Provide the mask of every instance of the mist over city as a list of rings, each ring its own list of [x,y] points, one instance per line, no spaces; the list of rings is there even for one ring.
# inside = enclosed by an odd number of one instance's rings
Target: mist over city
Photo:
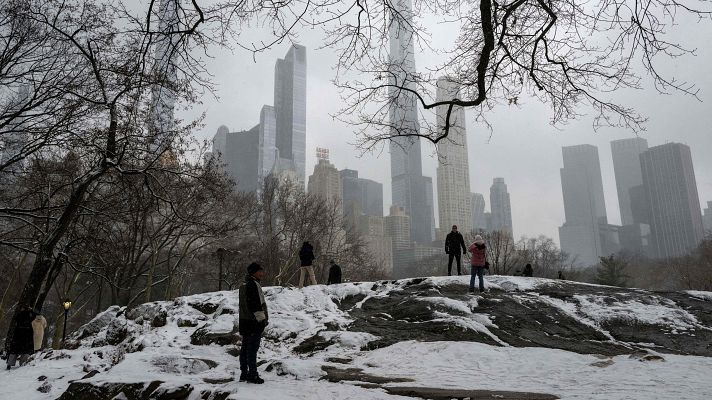
[[[710,132],[712,6],[705,0],[602,1],[582,4],[566,1],[336,1],[12,0],[0,5],[0,340],[3,345],[0,399],[277,399],[350,398],[491,399],[702,399],[712,388],[705,374],[712,366],[712,136]]]

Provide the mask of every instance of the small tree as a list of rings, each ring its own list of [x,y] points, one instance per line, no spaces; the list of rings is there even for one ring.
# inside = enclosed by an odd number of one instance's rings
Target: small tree
[[[629,261],[625,258],[614,255],[600,258],[600,263],[596,271],[595,283],[612,286],[627,287],[630,276],[626,274],[626,270],[629,265]]]

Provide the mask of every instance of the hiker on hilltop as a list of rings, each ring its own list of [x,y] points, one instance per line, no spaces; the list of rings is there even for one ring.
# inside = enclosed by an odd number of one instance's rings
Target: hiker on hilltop
[[[487,262],[486,247],[484,240],[480,235],[476,235],[474,242],[470,245],[469,250],[471,254],[471,258],[470,262],[471,266],[471,277],[469,289],[469,293],[474,293],[475,278],[479,277],[479,291],[484,293],[484,281],[483,277],[485,269],[488,269],[489,263]]]
[[[522,273],[522,276],[527,277],[532,277],[533,275],[533,269],[531,264],[526,264],[526,265]]]
[[[242,337],[242,341],[239,358],[241,374],[240,381],[258,384],[264,383],[257,370],[257,355],[260,345],[262,335],[269,321],[268,311],[260,281],[264,275],[264,271],[260,264],[253,262],[247,267],[248,274],[239,290],[239,332]]]
[[[308,274],[312,285],[316,285],[317,284],[314,270],[313,265],[313,261],[315,257],[313,247],[308,241],[305,241],[302,246],[299,253],[300,261],[301,262],[299,284],[299,288],[303,288],[306,275]]]
[[[448,276],[450,276],[452,268],[453,258],[456,258],[457,268],[457,275],[461,275],[461,254],[467,254],[467,249],[462,234],[458,232],[458,226],[453,224],[451,232],[447,234],[445,242],[445,251],[448,256]],[[462,253],[459,252],[462,248]]]
[[[30,355],[34,353],[33,329],[32,322],[35,318],[35,314],[30,306],[24,305],[20,305],[21,310],[17,317],[17,322],[14,328],[12,338],[6,343],[7,357],[7,371],[16,365],[18,358],[21,366],[26,363]]]
[[[336,264],[334,260],[330,260],[330,265],[329,276],[327,281],[327,285],[335,284],[339,284],[342,283],[342,271],[340,266]]]

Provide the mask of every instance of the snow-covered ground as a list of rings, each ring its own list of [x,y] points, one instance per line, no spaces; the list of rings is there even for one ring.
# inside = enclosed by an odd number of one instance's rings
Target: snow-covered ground
[[[696,341],[703,354],[712,344],[699,333],[711,331],[709,325],[694,314],[695,310],[653,293],[530,278],[486,277],[490,292],[478,297],[465,294],[469,277],[429,278],[425,280],[316,286],[299,289],[274,287],[265,289],[270,311],[270,322],[259,358],[266,385],[252,385],[235,381],[240,368],[233,343],[192,344],[191,337],[199,329],[229,342],[234,337],[238,297],[236,292],[216,292],[180,298],[172,302],[152,303],[130,313],[115,307],[91,324],[77,349],[42,353],[24,367],[0,372],[0,399],[59,399],[73,381],[100,388],[113,384],[146,384],[156,381],[168,391],[188,385],[192,388],[185,398],[274,399],[413,399],[387,393],[387,389],[397,386],[541,393],[565,399],[708,399],[712,391],[712,357],[696,356],[654,343],[627,343],[615,332],[606,330],[612,321],[646,327],[667,326],[663,339]],[[502,335],[504,316],[488,311],[507,301],[527,307],[546,306],[603,335],[614,350],[610,356],[569,351],[558,348],[510,346],[511,339]],[[467,340],[437,340],[437,332],[426,341],[404,340],[368,351],[368,344],[382,338],[372,332],[356,329],[356,310],[374,309],[374,314],[363,314],[378,327],[395,317],[396,308],[390,313],[375,309],[376,305],[395,300],[405,309],[432,309],[429,319],[408,321],[414,330],[435,326],[462,330],[462,335],[483,335],[489,344]],[[327,381],[324,366],[342,370],[352,369],[387,382],[364,387],[347,379],[336,383]],[[694,305],[712,314],[712,292],[679,293],[692,298]],[[567,294],[553,298],[549,292],[559,288]],[[527,321],[527,330],[545,329]],[[153,318],[163,313],[165,325]],[[631,348],[629,354],[619,354],[621,349]],[[320,345],[314,347],[304,346],[312,341]]]

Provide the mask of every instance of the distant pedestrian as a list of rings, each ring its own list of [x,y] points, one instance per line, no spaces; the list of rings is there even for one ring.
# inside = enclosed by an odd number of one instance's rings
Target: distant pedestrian
[[[36,316],[31,323],[33,331],[34,353],[42,350],[45,331],[47,327],[47,322],[44,316],[36,310],[35,312]]]
[[[470,262],[471,266],[471,277],[469,289],[470,293],[474,293],[475,282],[475,278],[479,277],[479,291],[484,293],[484,281],[483,277],[485,269],[488,269],[489,265],[487,261],[486,248],[485,242],[480,235],[477,235],[473,243],[470,245],[469,250],[471,254],[471,258]]]
[[[312,285],[317,285],[313,264],[314,257],[313,247],[308,241],[304,241],[299,253],[300,260],[301,264],[300,271],[299,288],[303,288],[306,275],[308,274]]]
[[[526,265],[522,273],[522,276],[527,277],[532,277],[533,275],[533,268],[531,264],[526,264]]]
[[[32,307],[26,305],[22,305],[17,318],[17,323],[13,331],[12,339],[8,342],[6,346],[8,358],[7,359],[7,369],[9,370],[14,367],[18,359],[21,366],[25,364],[30,356],[34,351],[33,330],[32,323],[35,317]]]
[[[241,373],[240,381],[258,384],[264,383],[257,370],[257,355],[260,345],[262,335],[269,321],[268,311],[260,281],[265,273],[259,263],[252,262],[248,267],[248,274],[239,290],[239,332],[242,338],[239,360]]]
[[[327,283],[327,285],[334,284],[338,284],[342,283],[342,271],[340,266],[336,264],[334,260],[330,260],[330,266],[329,275]]]
[[[445,242],[445,251],[448,256],[448,276],[451,275],[453,259],[456,259],[457,267],[457,274],[461,276],[461,254],[467,254],[467,249],[462,234],[458,232],[458,226],[453,224],[451,232],[447,234]],[[459,252],[462,248],[462,253]]]
[[[558,271],[558,279],[563,280],[565,280],[566,279],[562,271]]]

